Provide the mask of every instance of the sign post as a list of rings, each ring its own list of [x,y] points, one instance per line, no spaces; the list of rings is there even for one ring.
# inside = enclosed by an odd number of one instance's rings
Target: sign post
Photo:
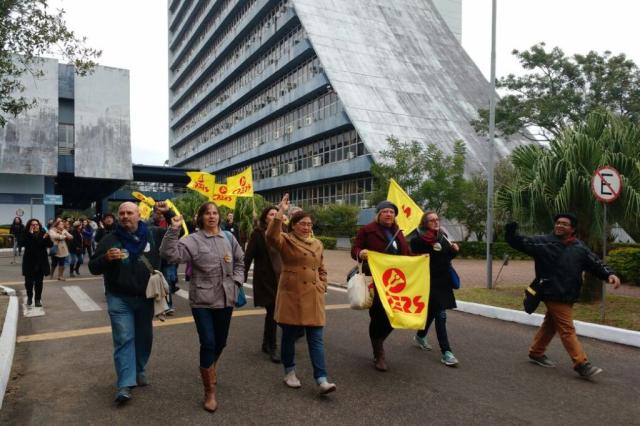
[[[622,190],[622,181],[620,173],[614,168],[610,166],[605,166],[596,170],[592,178],[591,187],[593,193],[597,200],[603,203],[603,249],[602,258],[604,262],[607,252],[607,205],[615,201],[619,197]],[[601,321],[604,322],[605,316],[606,288],[606,282],[602,282],[602,288],[601,313]]]

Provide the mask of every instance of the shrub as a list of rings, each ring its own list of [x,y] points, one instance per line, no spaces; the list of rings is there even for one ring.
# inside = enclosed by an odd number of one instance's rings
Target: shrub
[[[320,236],[316,236],[314,237],[321,241],[324,247],[324,249],[328,250],[332,250],[336,248],[337,240],[335,237]]]
[[[347,237],[355,235],[357,227],[357,219],[359,208],[354,206],[348,205],[328,204],[321,206],[316,206],[309,209],[310,213],[314,216],[314,232],[325,236],[338,237]]]
[[[464,242],[456,242],[460,247],[460,257],[471,258],[485,258],[486,254],[486,243],[481,241],[466,241]],[[531,257],[510,247],[506,242],[496,242],[492,244],[492,258],[499,259],[503,258],[506,253],[510,259],[531,259]]]
[[[631,282],[636,285],[640,285],[640,248],[634,247],[629,247],[625,248],[619,248],[611,250],[607,258],[607,262],[617,273],[623,282]]]

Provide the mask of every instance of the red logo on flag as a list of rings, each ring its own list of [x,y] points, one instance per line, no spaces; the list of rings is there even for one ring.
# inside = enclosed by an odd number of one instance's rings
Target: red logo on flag
[[[406,217],[409,218],[411,215],[411,208],[408,206],[402,205],[402,210]]]
[[[221,186],[219,189],[220,194],[226,194],[228,189],[227,188],[226,186]]]
[[[388,287],[388,291],[395,293],[400,293],[405,289],[406,285],[406,277],[404,273],[399,269],[395,268],[390,268],[383,273],[382,277],[385,287]]]

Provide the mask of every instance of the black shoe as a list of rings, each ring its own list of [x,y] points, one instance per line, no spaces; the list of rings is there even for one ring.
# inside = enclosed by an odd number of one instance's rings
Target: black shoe
[[[264,343],[263,342],[261,349],[262,352],[268,354],[270,353],[268,346]]]
[[[550,360],[547,356],[543,354],[544,355],[540,356],[529,355],[529,361],[533,363],[543,367],[552,368],[556,366],[554,362]]]
[[[603,371],[601,368],[594,366],[589,362],[586,362],[574,368],[575,371],[582,377],[587,379],[592,377],[602,372]]]
[[[132,398],[131,394],[130,389],[129,387],[121,387],[123,388],[119,388],[116,394],[115,401],[119,403],[123,403],[128,401]]]
[[[28,298],[26,304],[27,306],[31,306],[33,302],[32,298]]]
[[[42,304],[40,300],[36,300],[35,303],[35,307],[42,307]]]

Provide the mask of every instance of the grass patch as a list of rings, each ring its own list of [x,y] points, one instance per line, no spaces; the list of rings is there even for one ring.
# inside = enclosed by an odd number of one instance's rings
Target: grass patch
[[[600,302],[590,304],[578,303],[574,304],[574,319],[582,321],[632,330],[640,331],[640,298],[614,295],[606,295],[605,322],[600,322]],[[494,289],[478,288],[465,288],[456,291],[456,298],[459,300],[523,311],[522,303],[525,285],[521,287],[503,287]],[[535,313],[545,314],[545,307],[542,302]]]

